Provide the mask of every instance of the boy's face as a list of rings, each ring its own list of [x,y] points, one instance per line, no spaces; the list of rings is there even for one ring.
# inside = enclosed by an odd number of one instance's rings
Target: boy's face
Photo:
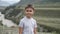
[[[25,11],[25,15],[28,17],[32,17],[33,13],[34,15],[34,10],[31,8],[27,8]]]

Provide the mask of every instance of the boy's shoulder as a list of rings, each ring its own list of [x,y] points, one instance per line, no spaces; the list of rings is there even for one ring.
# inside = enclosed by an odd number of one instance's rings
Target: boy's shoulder
[[[27,19],[23,18],[19,21],[25,21]],[[32,18],[31,20],[35,22],[36,22],[36,19]]]
[[[26,19],[23,18],[19,21],[24,21]]]
[[[35,21],[37,20],[33,18],[32,20]]]

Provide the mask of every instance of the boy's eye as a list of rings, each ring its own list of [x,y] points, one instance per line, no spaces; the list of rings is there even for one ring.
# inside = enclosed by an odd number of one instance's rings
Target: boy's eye
[[[32,10],[29,11],[32,12]]]
[[[32,12],[32,10],[25,10],[28,12]]]
[[[30,10],[25,10],[28,12]]]

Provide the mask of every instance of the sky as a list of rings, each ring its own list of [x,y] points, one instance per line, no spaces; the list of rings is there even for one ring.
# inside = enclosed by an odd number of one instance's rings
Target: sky
[[[0,0],[0,6],[7,6],[11,5],[15,3],[17,3],[22,0]]]
[[[19,0],[0,0],[3,1],[11,3],[15,3],[21,1]]]

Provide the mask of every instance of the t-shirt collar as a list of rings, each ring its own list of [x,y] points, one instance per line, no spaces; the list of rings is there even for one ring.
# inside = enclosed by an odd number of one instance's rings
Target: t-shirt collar
[[[25,16],[24,18],[30,20],[34,19],[31,17],[30,19]]]

